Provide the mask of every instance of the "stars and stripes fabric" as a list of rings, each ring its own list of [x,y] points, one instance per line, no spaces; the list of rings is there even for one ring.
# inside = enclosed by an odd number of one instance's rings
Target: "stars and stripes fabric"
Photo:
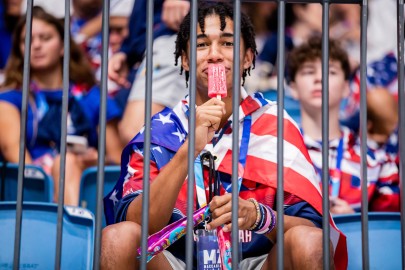
[[[342,137],[329,141],[329,169],[331,177],[329,189],[332,193],[331,187],[336,183],[339,187],[336,196],[348,202],[354,210],[358,212],[361,210],[360,149],[359,139],[354,132],[347,128],[342,127]],[[367,172],[369,207],[369,211],[400,211],[399,196],[399,178],[398,169],[394,160],[389,158],[383,149],[377,148],[369,147],[367,151]],[[308,149],[309,154],[317,172],[318,181],[321,183],[322,169],[322,142],[313,140],[308,136],[304,134],[304,141]],[[341,156],[339,173],[336,173],[339,162],[339,156]],[[339,149],[339,142],[343,141],[343,149]],[[369,141],[370,146],[373,142]]]
[[[151,151],[151,169],[150,176],[151,182],[158,174],[160,169],[166,165],[175,154],[178,148],[184,143],[188,133],[188,100],[184,99],[173,110],[166,108],[152,118],[151,137],[151,150],[143,148],[144,129],[137,135],[123,151],[121,166],[121,176],[114,189],[104,199],[107,224],[116,221],[125,220],[126,207],[124,203],[142,192],[143,166],[143,151]],[[254,198],[259,202],[275,208],[277,183],[277,103],[266,101],[259,92],[249,97],[242,87],[241,95],[243,100],[239,108],[239,126],[248,114],[251,118],[250,137],[242,183],[240,190],[240,197],[244,199]],[[284,140],[284,208],[287,215],[296,206],[308,205],[315,212],[309,215],[321,217],[322,213],[322,197],[314,168],[300,132],[296,124],[286,113],[284,120],[285,135]],[[215,168],[222,187],[220,193],[224,194],[231,184],[232,164],[232,137],[233,125],[231,116],[222,130],[218,132],[211,143],[207,145],[205,150],[210,151],[215,157]],[[330,215],[331,239],[335,253],[334,261],[337,269],[347,269],[347,257],[346,238],[336,227]],[[264,236],[247,231],[244,235],[250,234],[249,241],[243,244],[244,256],[258,256],[258,250],[269,251],[273,244]],[[188,201],[187,194],[187,181],[185,181],[178,196],[173,214],[181,217],[185,215]],[[203,171],[205,186],[208,187],[207,169]],[[243,130],[239,128],[239,139],[241,139]],[[115,214],[113,200],[117,199]],[[192,201],[196,203],[196,195]]]
[[[366,78],[367,86],[367,90],[371,90],[376,87],[381,87],[386,88],[397,100],[398,96],[398,82],[397,61],[396,57],[393,52],[391,52],[386,54],[383,58],[377,61],[369,63],[367,66]],[[350,87],[351,93],[349,97],[347,98],[345,106],[342,109],[340,113],[340,118],[345,121],[350,121],[350,117],[351,118],[358,113],[360,106],[360,70],[358,70],[350,81]]]

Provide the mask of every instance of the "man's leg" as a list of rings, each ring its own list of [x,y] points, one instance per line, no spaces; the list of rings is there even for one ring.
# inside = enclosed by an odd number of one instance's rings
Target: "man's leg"
[[[284,269],[323,269],[323,255],[322,234],[322,230],[318,228],[306,226],[296,226],[284,233]],[[277,265],[277,245],[274,245],[267,258],[261,270],[276,269]],[[330,250],[331,265],[330,269],[334,269],[333,252],[333,248],[330,244],[331,249]]]
[[[101,255],[101,269],[105,270],[108,269],[118,269],[122,270],[127,269],[139,269],[139,261],[136,257],[138,256],[137,251],[141,243],[141,226],[133,222],[127,221],[108,226],[102,230]],[[172,269],[172,268],[165,256],[161,253],[156,256],[148,263],[147,268],[148,270],[161,269]]]

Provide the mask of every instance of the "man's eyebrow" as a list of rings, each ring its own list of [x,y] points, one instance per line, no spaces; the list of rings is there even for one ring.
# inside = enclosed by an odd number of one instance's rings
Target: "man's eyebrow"
[[[235,36],[231,33],[228,32],[224,32],[220,34],[221,39],[222,38],[232,37]],[[204,33],[199,34],[197,35],[197,39],[204,38],[208,38],[208,36]]]
[[[234,36],[233,33],[226,32],[222,32],[224,33],[221,33],[220,37],[233,37]]]

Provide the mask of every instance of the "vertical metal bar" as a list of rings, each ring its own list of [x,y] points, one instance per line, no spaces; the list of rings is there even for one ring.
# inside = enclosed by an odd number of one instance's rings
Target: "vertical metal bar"
[[[105,156],[106,148],[106,123],[107,79],[109,32],[109,14],[110,0],[104,0],[102,10],[102,56],[101,69],[100,108],[99,117],[100,121],[99,126],[98,156],[97,173],[97,194],[96,199],[97,203],[96,207],[95,238],[95,242],[93,260],[93,269],[100,269],[101,236],[102,219],[103,215],[103,203],[104,177]]]
[[[189,104],[190,111],[189,122],[188,149],[191,149],[188,152],[188,184],[187,197],[189,198],[187,206],[187,222],[186,245],[186,265],[188,270],[193,270],[193,264],[194,239],[193,234],[193,218],[194,194],[194,183],[195,179],[194,164],[194,151],[191,150],[195,148],[195,139],[196,117],[195,105],[196,103],[196,63],[197,41],[197,22],[198,4],[197,0],[191,1],[190,12],[191,19],[190,24],[190,62],[191,60],[190,73]]]
[[[402,258],[402,267],[405,267],[405,230],[404,226],[405,222],[405,200],[404,194],[405,188],[404,174],[405,170],[405,146],[404,142],[405,134],[405,103],[404,80],[404,23],[404,0],[398,0],[397,14],[398,18],[397,28],[398,56],[398,101],[399,125],[398,129],[399,135],[399,170],[400,176],[401,216],[401,236],[402,240],[401,244]]]
[[[322,187],[323,185],[322,194],[323,199],[322,204],[323,214],[322,218],[323,230],[323,269],[329,269],[330,265],[330,245],[329,208],[329,135],[329,0],[324,0],[322,11],[322,161]]]
[[[153,63],[153,23],[154,1],[147,1],[147,7],[146,48],[146,73],[145,106],[145,121],[144,162],[143,190],[141,236],[141,269],[146,270],[147,256],[146,258],[147,250],[147,242],[149,218],[150,183],[149,185],[150,173],[150,160],[151,156],[149,151],[151,142],[151,117],[152,95],[152,85]]]
[[[238,210],[238,199],[239,195],[238,180],[239,147],[239,110],[241,86],[240,81],[240,45],[241,7],[241,3],[239,0],[235,0],[233,10],[233,25],[234,39],[233,56],[234,60],[233,65],[233,83],[232,112],[233,112],[232,121],[232,163],[232,231],[231,243],[232,249],[232,269],[238,269],[239,261],[239,247],[238,240],[239,242]]]
[[[19,163],[18,168],[18,183],[17,190],[16,213],[15,239],[14,244],[14,248],[13,269],[15,270],[19,269],[20,253],[21,237],[22,215],[23,187],[25,164],[26,136],[27,111],[28,105],[28,101],[30,77],[30,58],[32,26],[32,16],[33,0],[27,0],[26,25],[25,42],[24,55],[23,74],[22,101],[21,110],[20,133]]]
[[[277,55],[277,191],[276,200],[277,222],[277,270],[284,270],[284,185],[283,181],[284,177],[284,114],[284,75],[285,65],[284,61],[285,57],[285,0],[280,0],[278,4],[278,18],[277,41],[277,46],[278,50]]]
[[[56,240],[55,263],[55,269],[61,269],[62,240],[63,224],[63,212],[64,200],[65,180],[66,158],[66,146],[67,124],[68,105],[69,89],[69,81],[70,43],[70,0],[65,0],[65,8],[64,31],[64,45],[63,68],[63,89],[62,104],[61,127],[61,136],[60,140],[61,144],[60,153],[60,161],[59,184],[58,204],[57,213],[57,225]]]
[[[361,47],[360,56],[360,124],[360,140],[361,156],[360,160],[361,166],[360,170],[361,176],[361,180],[362,200],[361,207],[362,215],[361,213],[362,229],[362,261],[363,269],[369,269],[369,247],[368,224],[368,190],[367,167],[367,105],[366,100],[367,84],[366,79],[367,57],[367,27],[368,5],[368,0],[363,0],[361,7],[361,38],[360,43]]]

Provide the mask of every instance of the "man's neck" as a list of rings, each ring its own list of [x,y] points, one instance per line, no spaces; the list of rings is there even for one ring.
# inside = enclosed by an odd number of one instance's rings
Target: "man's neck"
[[[36,83],[37,87],[41,89],[58,89],[62,88],[63,80],[60,69],[55,69],[53,70],[49,70],[49,72],[45,72],[43,71],[36,73],[34,71],[31,77],[32,79]]]
[[[320,112],[316,113],[309,113],[301,109],[301,126],[305,135],[313,139],[318,141],[322,140],[322,115]],[[340,138],[341,134],[340,125],[339,121],[338,110],[329,111],[329,140],[334,140],[332,139]]]

